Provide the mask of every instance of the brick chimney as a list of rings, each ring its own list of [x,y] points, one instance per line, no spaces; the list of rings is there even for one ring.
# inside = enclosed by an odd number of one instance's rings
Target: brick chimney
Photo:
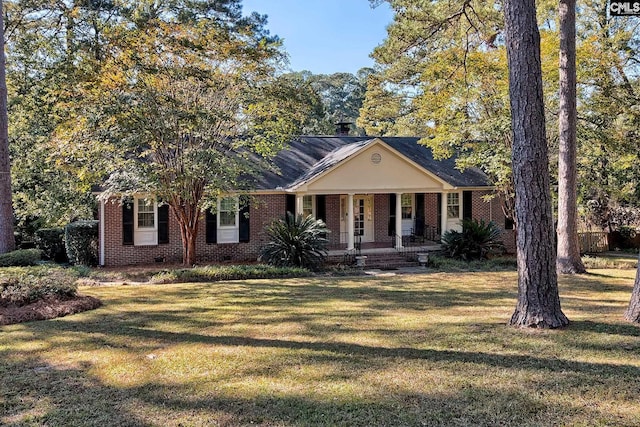
[[[336,135],[339,136],[349,136],[351,122],[339,122],[335,124],[336,126]]]

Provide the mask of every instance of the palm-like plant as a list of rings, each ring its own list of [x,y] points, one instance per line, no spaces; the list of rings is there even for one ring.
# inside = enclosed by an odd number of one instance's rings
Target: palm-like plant
[[[270,240],[261,250],[261,260],[276,266],[295,266],[316,269],[322,265],[327,255],[326,247],[328,242],[325,236],[330,232],[323,220],[317,220],[311,216],[304,217],[301,215],[295,216],[288,212],[285,218],[274,221],[266,227],[266,232]]]
[[[442,249],[447,256],[467,260],[483,258],[487,258],[490,254],[498,252],[504,252],[504,243],[498,239],[502,232],[493,221],[486,223],[483,220],[479,222],[475,220],[466,219],[462,221],[462,232],[451,230],[445,232],[441,239],[442,245]]]

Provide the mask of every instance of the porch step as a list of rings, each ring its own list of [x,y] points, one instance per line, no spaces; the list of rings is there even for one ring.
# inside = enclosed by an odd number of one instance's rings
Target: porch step
[[[388,253],[390,254],[373,254],[367,255],[366,264],[365,262],[366,268],[379,269],[385,270],[388,269],[395,269],[405,267],[414,267],[419,265],[416,259],[411,259],[410,257],[400,254]]]

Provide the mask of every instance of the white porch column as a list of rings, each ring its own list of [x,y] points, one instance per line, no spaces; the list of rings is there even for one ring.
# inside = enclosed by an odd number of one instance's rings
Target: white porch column
[[[448,193],[444,192],[440,194],[442,194],[441,209],[442,214],[441,217],[441,235],[443,235],[447,230],[448,217],[447,212],[447,194]]]
[[[401,202],[402,193],[396,193],[395,220],[396,239],[396,243],[395,248],[403,248],[402,241],[402,200]]]
[[[303,195],[299,194],[296,194],[296,203],[295,207],[296,213],[296,217],[303,214]]]
[[[347,250],[353,250],[354,248],[354,194],[347,194],[347,215],[345,219],[347,223]]]

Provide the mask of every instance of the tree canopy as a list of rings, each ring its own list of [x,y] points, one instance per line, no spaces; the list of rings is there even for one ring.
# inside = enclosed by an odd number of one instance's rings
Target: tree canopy
[[[388,0],[395,13],[386,41],[373,52],[379,72],[370,77],[363,108],[358,123],[370,134],[423,136],[422,142],[433,148],[435,156],[448,157],[456,153],[459,168],[474,166],[484,169],[505,197],[505,214],[513,215],[513,188],[509,155],[512,144],[510,132],[506,53],[502,15],[503,2],[414,2],[407,0]],[[637,166],[638,140],[632,126],[637,125],[638,17],[607,17],[605,0],[577,1],[577,51],[578,113],[577,132],[579,175],[578,180],[578,200],[581,214],[593,223],[608,226],[611,218],[620,218],[615,212],[640,204]],[[557,176],[558,124],[558,91],[559,19],[557,2],[537,2],[537,20],[541,38],[541,53],[548,139],[552,177]]]
[[[85,201],[79,198],[94,184],[103,182],[104,198],[113,195],[148,194],[168,202],[182,229],[186,263],[193,263],[195,255],[186,249],[197,233],[199,216],[203,208],[214,206],[215,197],[225,193],[242,191],[244,181],[287,141],[303,129],[311,119],[315,93],[310,88],[282,75],[286,58],[279,39],[265,29],[266,17],[257,14],[243,15],[240,0],[209,1],[199,0],[134,1],[12,2],[13,37],[11,45],[17,59],[12,72],[15,114],[16,198],[24,212],[61,219],[63,212],[52,212],[54,206],[67,206],[67,216],[87,214]],[[40,200],[31,184],[40,179],[57,189]],[[39,55],[46,59],[41,64],[35,60]],[[44,121],[35,117],[45,111]]]

